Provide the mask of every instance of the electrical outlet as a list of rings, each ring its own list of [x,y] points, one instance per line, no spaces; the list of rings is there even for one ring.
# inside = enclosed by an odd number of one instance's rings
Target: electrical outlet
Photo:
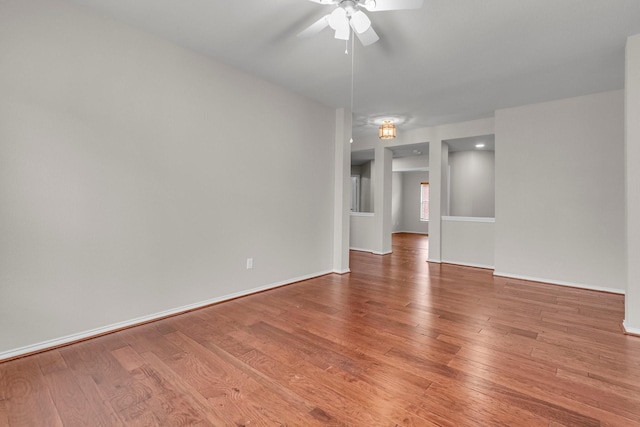
[[[248,269],[252,269],[253,267],[253,258],[247,258],[246,264],[246,268]]]

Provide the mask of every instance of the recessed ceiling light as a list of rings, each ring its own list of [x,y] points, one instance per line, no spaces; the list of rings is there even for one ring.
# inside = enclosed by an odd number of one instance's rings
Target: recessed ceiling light
[[[483,143],[479,143],[474,146],[477,148],[484,148],[485,146],[485,144]]]

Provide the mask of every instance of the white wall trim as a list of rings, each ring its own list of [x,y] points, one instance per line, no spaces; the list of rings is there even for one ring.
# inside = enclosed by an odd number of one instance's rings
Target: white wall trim
[[[352,216],[369,217],[373,217],[375,214],[371,212],[350,212],[349,214]]]
[[[437,263],[441,263],[441,261],[442,260],[433,258],[429,258],[428,257],[427,262]]]
[[[442,216],[442,221],[448,221],[471,222],[478,222],[495,223],[495,218],[491,217],[474,217],[452,216]]]
[[[634,328],[630,327],[626,324],[626,320],[625,319],[622,323],[622,324],[625,334],[637,335],[640,336],[640,329],[638,328]]]
[[[493,270],[495,266],[481,264],[467,263],[457,261],[447,260],[444,259],[440,262],[443,263],[457,265],[470,267],[486,269]]]
[[[244,296],[287,285],[322,276],[334,272],[329,270],[299,277],[238,292],[207,300],[175,308],[117,323],[49,340],[2,352],[0,352],[0,362],[6,360],[37,352],[78,342],[127,328],[140,325],[171,316],[176,315],[211,305]]]
[[[494,271],[494,276],[498,276],[544,283],[563,286],[575,288],[605,292],[624,295],[625,291],[617,288],[603,287],[569,282],[554,280],[546,278],[533,277]]]
[[[341,274],[345,274],[350,273],[350,269],[349,268],[342,271],[334,270],[333,269],[333,273],[343,275]]]
[[[397,167],[397,168],[392,169],[392,172],[402,173],[405,172],[428,172],[430,168],[426,167],[409,167],[405,168],[401,167]],[[397,159],[393,159],[394,161]]]
[[[428,232],[424,232],[408,231],[403,231],[399,230],[397,231],[393,231],[392,234],[401,233],[413,234],[424,235],[428,236]]]

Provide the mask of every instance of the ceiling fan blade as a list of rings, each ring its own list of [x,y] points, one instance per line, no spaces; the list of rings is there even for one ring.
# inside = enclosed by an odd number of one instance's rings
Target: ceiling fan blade
[[[367,30],[361,33],[355,32],[356,35],[364,47],[374,43],[379,40],[379,36],[377,34],[373,29],[374,28],[370,26]]]
[[[351,26],[357,34],[363,33],[371,27],[371,21],[364,12],[358,10],[352,14],[350,21]]]
[[[329,15],[325,15],[297,35],[298,38],[305,38],[313,36],[320,32],[329,25]]]
[[[423,0],[367,0],[363,5],[368,11],[375,12],[381,11],[400,10],[417,9],[421,8],[423,4]]]

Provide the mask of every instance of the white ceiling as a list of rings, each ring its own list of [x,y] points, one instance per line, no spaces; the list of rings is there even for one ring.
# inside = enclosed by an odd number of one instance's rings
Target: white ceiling
[[[449,148],[449,152],[472,151],[495,151],[495,134],[445,140]],[[412,144],[390,147],[393,159],[400,158],[418,156],[429,156],[429,142]],[[375,159],[375,153],[373,149],[365,149],[367,150],[351,151],[351,163],[354,167]],[[481,148],[475,146],[480,143],[485,145]]]
[[[417,156],[428,156],[429,152],[429,145],[428,141],[423,143],[420,143],[391,147],[390,148],[392,152],[392,159]],[[375,150],[371,149],[365,149],[367,150],[351,151],[351,165],[356,166],[361,165],[369,161],[375,160]],[[493,136],[489,136],[491,139]]]
[[[449,152],[469,151],[474,150],[491,151],[495,151],[495,135],[491,135],[477,136],[471,137],[446,140],[443,142],[446,142],[448,146]],[[483,144],[483,147],[479,148],[475,146],[478,144]]]
[[[496,109],[616,89],[624,88],[624,48],[626,37],[640,32],[640,0],[425,0],[421,10],[368,13],[381,40],[367,48],[355,42],[354,71],[354,137],[376,133],[375,118],[397,116],[407,119],[399,128],[408,129],[491,116]],[[334,8],[305,0],[73,0],[110,15],[119,20],[295,91],[331,107],[350,107],[351,55],[345,55],[345,42],[334,39],[330,28],[310,39],[297,39],[296,34]]]

